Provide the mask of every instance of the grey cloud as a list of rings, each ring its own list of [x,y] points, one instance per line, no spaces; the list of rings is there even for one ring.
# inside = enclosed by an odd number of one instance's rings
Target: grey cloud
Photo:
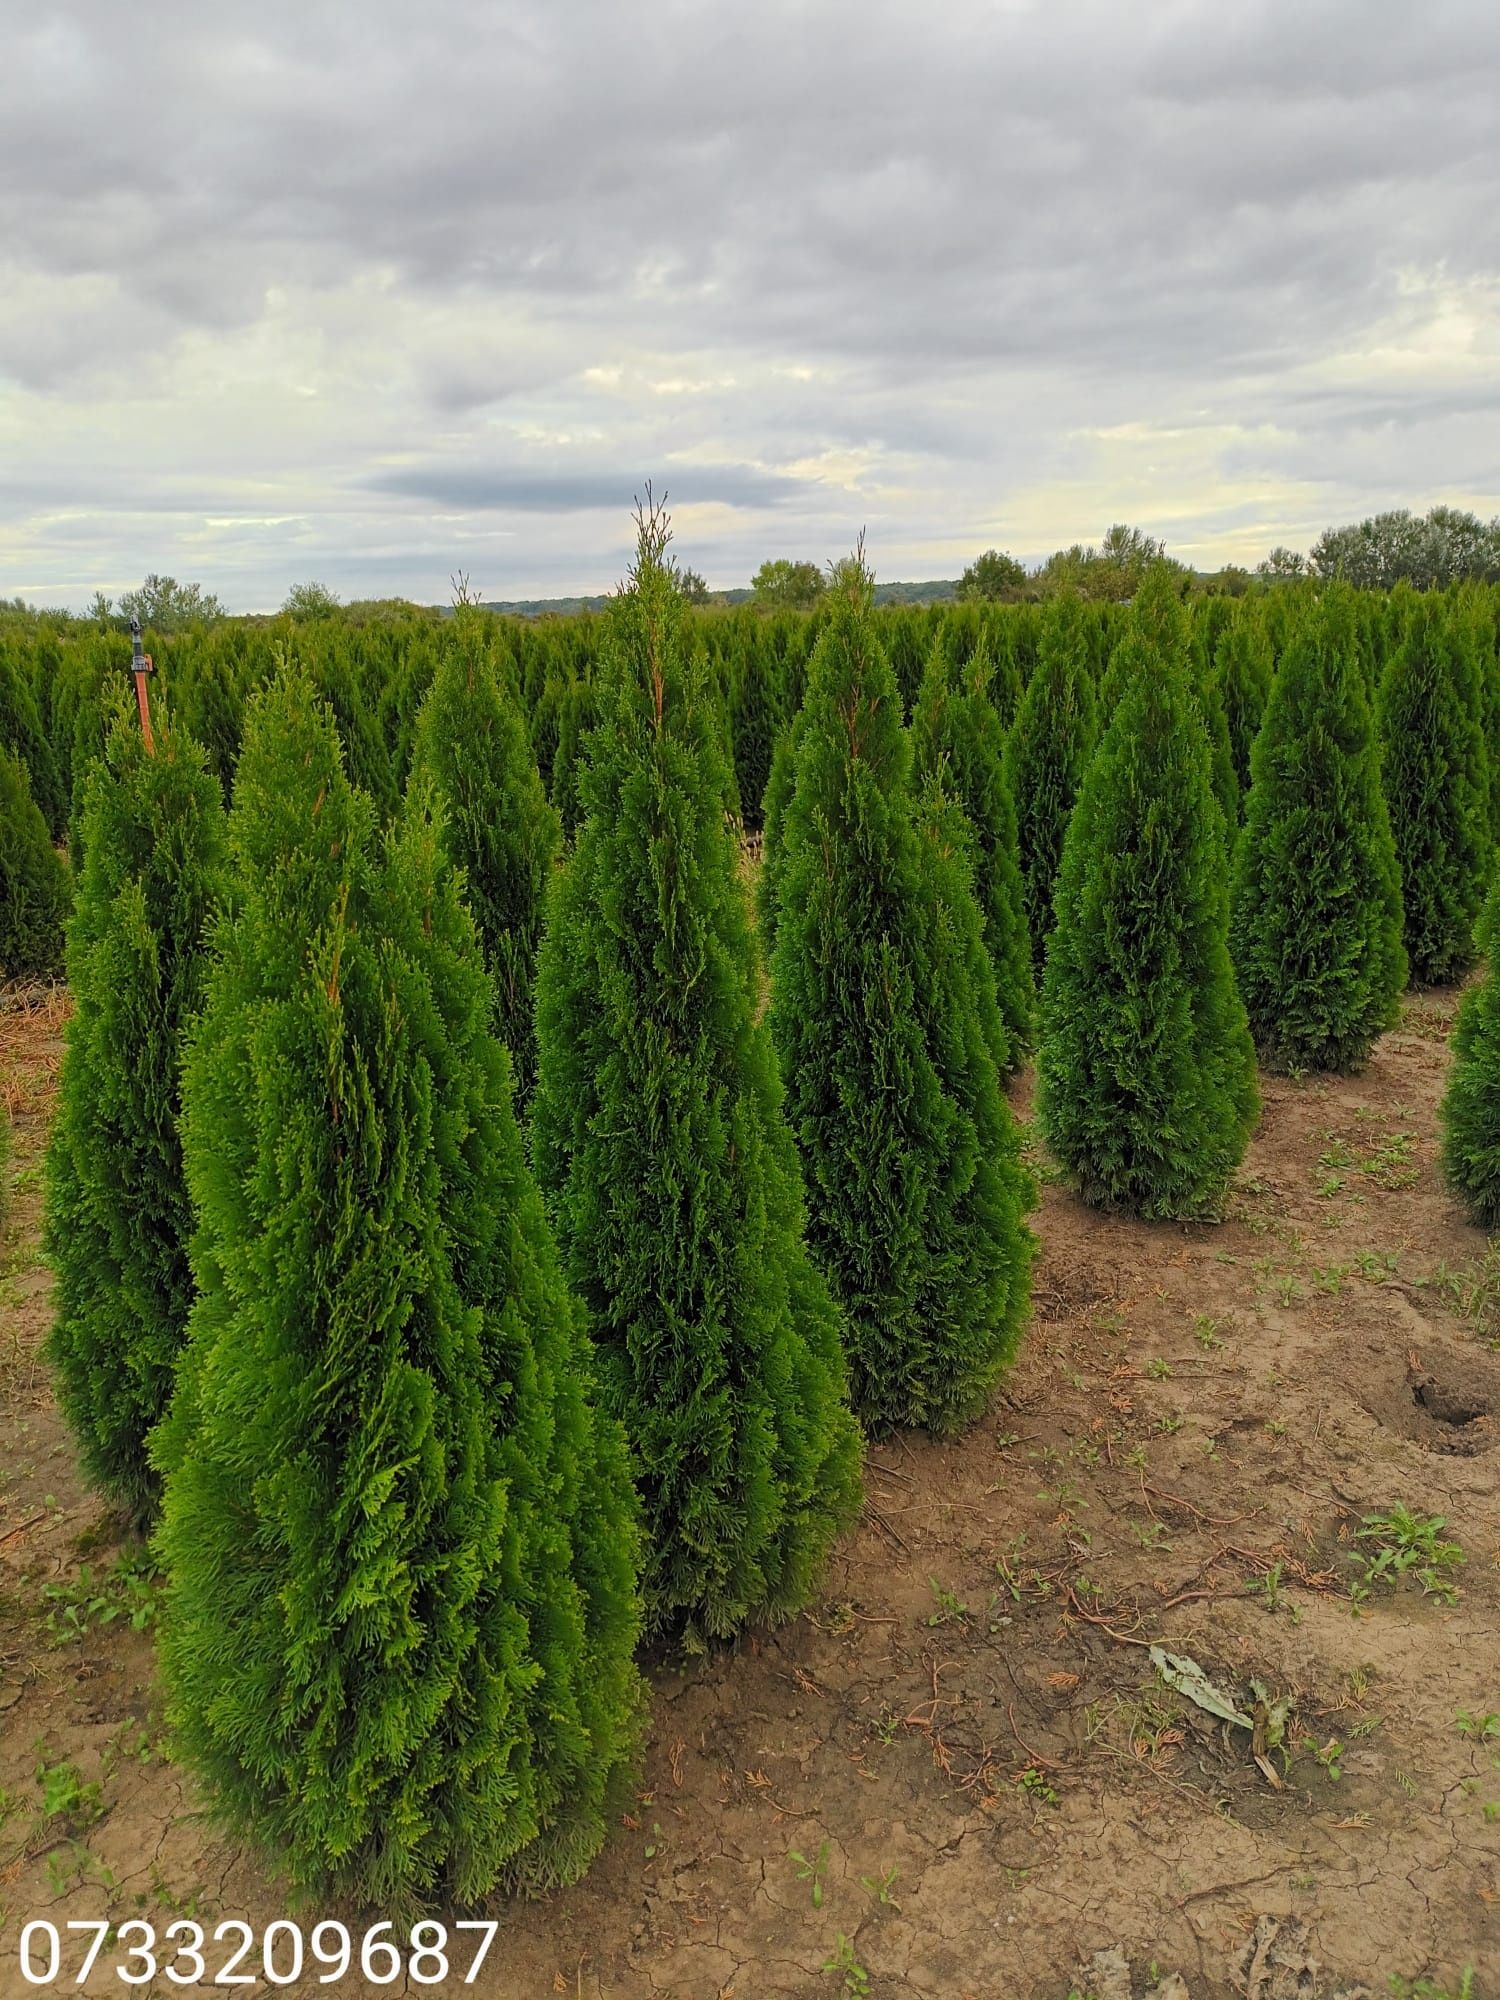
[[[366,483],[371,491],[424,501],[455,512],[482,511],[569,513],[628,509],[632,494],[643,489],[645,474],[487,468],[434,461],[377,472]],[[777,507],[803,491],[799,482],[744,466],[657,467],[655,489],[680,507],[712,503],[751,508]]]

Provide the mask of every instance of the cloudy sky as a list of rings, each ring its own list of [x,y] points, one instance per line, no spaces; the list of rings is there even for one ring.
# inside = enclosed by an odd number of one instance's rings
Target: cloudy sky
[[[0,0],[0,594],[75,605],[159,570],[203,582],[235,610],[275,606],[293,581],[442,602],[455,569],[495,598],[609,588],[625,562],[631,497],[648,475],[670,492],[680,553],[717,585],[744,583],[765,555],[829,558],[866,526],[878,575],[947,576],[992,543],[1029,559],[1128,519],[1199,565],[1245,560],[1386,505],[1500,507],[1500,10],[1492,0],[1155,0],[981,0],[619,5],[618,0],[149,0]]]

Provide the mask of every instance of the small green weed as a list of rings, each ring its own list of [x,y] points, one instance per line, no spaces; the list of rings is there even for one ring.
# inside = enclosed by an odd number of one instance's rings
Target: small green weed
[[[1018,1790],[1026,1797],[1038,1804],[1055,1805],[1057,1801],[1057,1794],[1054,1788],[1048,1783],[1040,1770],[1034,1767],[1027,1767],[1015,1781]]]
[[[1353,1558],[1363,1571],[1350,1589],[1356,1603],[1362,1603],[1376,1587],[1393,1588],[1406,1577],[1417,1583],[1425,1595],[1435,1596],[1449,1606],[1456,1604],[1458,1593],[1450,1573],[1465,1562],[1464,1550],[1456,1541],[1444,1539],[1445,1517],[1418,1515],[1399,1503],[1382,1513],[1365,1517],[1354,1540],[1370,1544],[1368,1550],[1357,1550]]]
[[[821,1969],[826,1974],[838,1974],[841,1978],[841,1991],[852,2000],[864,2000],[870,1989],[869,1974],[857,1958],[852,1941],[843,1933],[839,1931],[834,1952],[825,1960]]]
[[[820,1845],[816,1855],[811,1861],[797,1849],[789,1850],[788,1858],[793,1862],[798,1881],[809,1882],[812,1907],[821,1908],[824,1898],[824,1877],[826,1870],[829,1842],[825,1839]]]
[[[862,1884],[879,1905],[900,1910],[900,1904],[891,1892],[898,1877],[898,1870],[892,1868],[879,1877],[865,1876],[861,1878]]]
[[[42,1792],[42,1814],[46,1820],[58,1819],[85,1826],[97,1818],[102,1810],[102,1788],[98,1782],[85,1782],[77,1766],[67,1759],[49,1761],[43,1751],[35,1768],[35,1779]]]
[[[1372,1152],[1359,1162],[1359,1171],[1385,1191],[1394,1191],[1412,1186],[1419,1179],[1420,1171],[1412,1159],[1416,1135],[1408,1130],[1384,1134]]]
[[[1331,1738],[1321,1748],[1314,1737],[1306,1736],[1302,1739],[1301,1747],[1315,1758],[1332,1782],[1338,1782],[1342,1776],[1342,1761],[1345,1747],[1339,1739]]]
[[[1409,1983],[1394,1974],[1390,1981],[1390,1989],[1396,2000],[1476,2000],[1473,1968],[1469,1967],[1462,1975],[1456,1992],[1425,1977],[1414,1983]]]
[[[81,1641],[91,1629],[125,1621],[135,1631],[145,1630],[155,1622],[160,1568],[148,1549],[143,1546],[124,1551],[114,1565],[96,1576],[89,1563],[82,1564],[73,1580],[43,1586],[42,1597],[49,1607],[45,1622],[56,1646]]]
[[[970,1614],[968,1606],[962,1602],[953,1590],[939,1584],[935,1577],[930,1577],[929,1581],[934,1600],[934,1610],[926,1616],[925,1625],[935,1628],[951,1623],[960,1623],[966,1621]]]

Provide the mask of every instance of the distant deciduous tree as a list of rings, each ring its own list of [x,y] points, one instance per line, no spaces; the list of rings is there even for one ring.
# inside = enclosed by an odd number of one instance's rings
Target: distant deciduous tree
[[[182,584],[172,577],[151,573],[138,589],[124,593],[119,600],[119,616],[126,621],[138,617],[142,625],[162,633],[173,632],[194,624],[211,622],[226,615],[218,598],[195,583]]]
[[[1297,581],[1308,574],[1308,562],[1305,556],[1283,545],[1277,545],[1257,566],[1255,576],[1264,583],[1277,584]]]
[[[709,588],[702,574],[690,567],[682,567],[677,572],[677,585],[680,593],[687,603],[699,606],[707,604],[711,598]]]
[[[1086,597],[1117,601],[1130,600],[1152,565],[1165,562],[1185,578],[1189,575],[1185,566],[1166,556],[1164,543],[1137,528],[1114,523],[1097,547],[1077,544],[1054,553],[1038,571],[1034,581],[1046,592],[1072,587]]]
[[[811,562],[793,562],[787,558],[764,561],[751,582],[757,604],[767,608],[784,609],[805,609],[817,602],[824,589],[824,578],[817,565]]]
[[[340,608],[340,600],[337,595],[321,583],[313,581],[292,586],[282,606],[283,611],[294,618],[314,618],[328,615]]]
[[[1309,568],[1321,578],[1340,577],[1361,588],[1387,589],[1403,579],[1419,589],[1444,588],[1452,582],[1500,580],[1500,517],[1486,524],[1470,512],[1440,505],[1421,518],[1404,509],[1387,511],[1354,524],[1326,530],[1310,551]]]
[[[1028,582],[1027,572],[1019,561],[1007,553],[1002,553],[992,548],[980,556],[964,570],[957,595],[962,599],[997,600],[1022,591]]]

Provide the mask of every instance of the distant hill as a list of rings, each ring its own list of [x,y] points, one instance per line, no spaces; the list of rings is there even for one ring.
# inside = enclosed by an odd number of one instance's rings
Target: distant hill
[[[519,617],[570,616],[603,610],[608,601],[607,594],[524,600],[489,600],[482,605],[485,610]],[[929,581],[877,583],[874,594],[875,604],[925,604],[953,600],[958,592],[958,580],[933,580]],[[752,601],[754,593],[749,587],[711,593],[710,605],[734,606]]]

